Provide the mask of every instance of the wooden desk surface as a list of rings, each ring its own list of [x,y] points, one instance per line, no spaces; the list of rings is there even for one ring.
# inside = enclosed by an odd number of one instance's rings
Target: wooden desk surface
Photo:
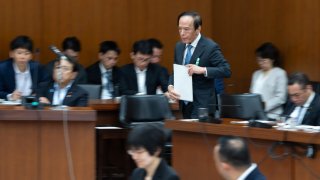
[[[226,119],[223,124],[216,124],[196,122],[189,122],[177,120],[170,121],[166,121],[165,126],[173,130],[172,141],[173,144],[172,155],[173,168],[177,171],[181,179],[189,180],[198,179],[204,180],[215,179],[222,179],[216,169],[212,151],[217,142],[218,138],[223,135],[233,135],[247,138],[250,151],[253,162],[258,163],[260,170],[266,175],[267,179],[279,179],[283,180],[300,179],[319,179],[320,175],[320,162],[319,151],[314,158],[307,158],[305,154],[306,145],[310,144],[314,144],[316,152],[320,145],[320,133],[311,133],[287,131],[272,129],[268,129],[245,127],[238,125],[228,124],[231,119]],[[282,155],[287,152],[289,155]],[[271,156],[270,152],[275,153]]]
[[[95,121],[96,119],[96,111],[90,107],[68,107],[68,110],[64,111],[58,110],[51,110],[50,107],[45,107],[44,109],[38,110],[33,110],[25,109],[25,107],[21,106],[0,106],[0,120],[22,120],[26,121],[35,120],[57,120],[61,121],[63,117],[63,115],[67,115],[68,120],[73,121]]]

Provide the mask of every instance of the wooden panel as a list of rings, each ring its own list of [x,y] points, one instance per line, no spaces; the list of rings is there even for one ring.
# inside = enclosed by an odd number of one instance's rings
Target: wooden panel
[[[290,73],[294,71],[304,71],[314,80],[320,81],[320,72],[318,68],[320,64],[320,24],[319,20],[320,12],[320,0],[240,0],[236,1],[230,0],[199,0],[178,0],[174,1],[166,0],[120,0],[97,0],[93,1],[81,0],[50,0],[46,1],[34,0],[26,1],[18,0],[0,1],[0,59],[8,58],[8,44],[16,35],[25,34],[31,36],[35,42],[35,47],[40,47],[41,51],[40,58],[42,63],[46,63],[55,57],[48,49],[49,45],[54,44],[59,47],[64,37],[75,35],[81,40],[83,48],[80,58],[81,65],[88,66],[96,61],[99,43],[104,40],[112,40],[117,41],[122,50],[119,63],[121,65],[131,62],[129,55],[133,42],[142,38],[154,37],[160,39],[164,45],[163,65],[172,71],[173,53],[174,47],[179,38],[176,26],[176,18],[179,13],[186,10],[196,10],[203,16],[203,25],[202,34],[215,40],[221,47],[224,54],[230,63],[233,74],[231,78],[226,80],[227,92],[248,92],[251,76],[254,70],[258,68],[254,56],[254,51],[262,42],[271,41],[278,46],[284,60],[284,68]]]
[[[39,111],[33,110],[25,110],[20,107],[10,107],[16,110],[5,110],[3,106],[0,111],[1,116],[0,119],[0,140],[1,144],[0,153],[0,179],[15,180],[15,179],[36,180],[40,179],[53,180],[57,179],[64,180],[70,179],[70,172],[74,173],[75,179],[94,179],[95,175],[95,112],[89,108],[81,108],[77,110],[74,109],[69,111],[70,116],[64,116],[68,118],[65,124],[62,121],[61,111],[54,111],[55,113],[48,113],[48,110]],[[70,145],[70,149],[66,147],[66,143]],[[68,159],[72,159],[72,164],[69,163]],[[15,114],[20,115],[19,119]],[[81,116],[80,120],[75,119]],[[85,111],[88,115],[83,114]],[[13,115],[10,118],[9,114]],[[47,114],[45,117],[43,114]]]

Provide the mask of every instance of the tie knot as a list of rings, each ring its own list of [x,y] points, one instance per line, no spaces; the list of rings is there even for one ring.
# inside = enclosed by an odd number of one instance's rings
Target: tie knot
[[[187,45],[188,50],[192,50],[191,49],[193,46],[190,44]]]

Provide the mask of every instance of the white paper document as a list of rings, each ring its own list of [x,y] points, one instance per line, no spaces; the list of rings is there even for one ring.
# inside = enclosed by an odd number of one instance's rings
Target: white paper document
[[[174,64],[174,89],[180,96],[180,100],[183,100],[193,102],[193,95],[192,80],[192,76],[189,76],[187,67],[183,65]]]

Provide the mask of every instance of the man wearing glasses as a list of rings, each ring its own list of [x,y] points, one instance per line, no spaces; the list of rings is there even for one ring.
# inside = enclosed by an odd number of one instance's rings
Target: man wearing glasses
[[[121,94],[126,95],[152,95],[156,94],[157,87],[160,86],[162,91],[165,92],[167,91],[168,81],[159,65],[151,63],[150,62],[152,55],[152,49],[150,43],[146,40],[135,41],[130,56],[133,61],[133,63],[125,65],[121,69],[121,75],[122,73],[120,84],[120,88]]]
[[[320,126],[320,100],[319,95],[314,92],[310,83],[309,79],[306,74],[299,72],[290,75],[288,81],[288,95],[290,99],[285,108],[284,113],[283,113],[285,117],[296,118],[296,125],[304,124],[305,125],[309,125]]]

